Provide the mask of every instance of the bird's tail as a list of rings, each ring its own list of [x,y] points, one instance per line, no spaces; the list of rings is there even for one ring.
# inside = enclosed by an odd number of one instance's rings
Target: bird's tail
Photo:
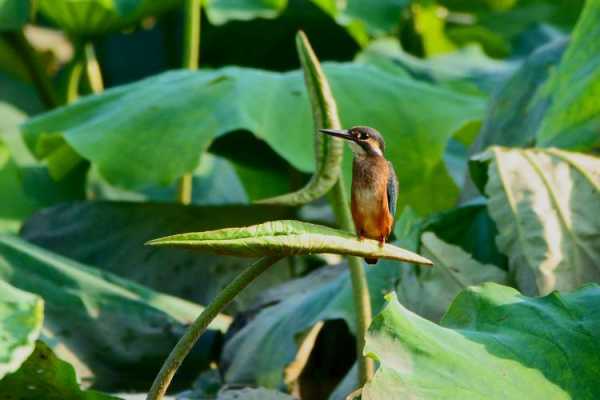
[[[376,264],[378,262],[378,258],[366,258],[364,259],[367,264]]]

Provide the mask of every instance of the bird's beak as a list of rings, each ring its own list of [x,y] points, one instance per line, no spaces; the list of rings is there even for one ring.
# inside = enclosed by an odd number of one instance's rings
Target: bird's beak
[[[320,129],[321,132],[326,134],[332,136],[354,141],[354,137],[353,136],[350,132],[349,130],[345,130],[327,129]]]

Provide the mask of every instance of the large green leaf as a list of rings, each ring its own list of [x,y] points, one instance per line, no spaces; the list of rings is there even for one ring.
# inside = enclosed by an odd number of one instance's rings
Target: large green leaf
[[[496,91],[491,98],[486,118],[480,134],[472,150],[474,153],[482,151],[491,145],[514,146],[525,146],[530,145],[534,142],[536,133],[548,108],[548,102],[543,100],[541,93],[544,84],[547,80],[551,71],[559,62],[568,42],[564,39],[549,44],[537,50],[525,59],[523,63],[513,76]]]
[[[537,27],[543,24],[550,24],[566,31],[570,30],[575,23],[581,10],[584,0],[492,0],[481,1],[461,0],[440,0],[439,2],[448,8],[451,12],[455,11],[464,18],[466,23],[457,23],[448,28],[448,35],[459,43],[466,43],[480,40],[491,53],[504,53],[508,52],[514,55],[518,55],[524,37]],[[536,42],[535,46],[541,44]]]
[[[185,249],[144,246],[144,242],[157,237],[173,234],[187,230],[208,230],[239,225],[250,225],[275,219],[292,218],[296,215],[292,209],[272,206],[209,206],[203,207],[146,203],[95,201],[57,206],[36,214],[24,224],[20,234],[29,241],[59,254],[130,279],[159,291],[188,299],[201,304],[208,304],[248,263],[247,259],[200,254]],[[275,284],[286,281],[293,276],[292,269],[302,272],[302,262],[296,259],[284,260],[260,276],[254,283],[235,299],[227,310],[232,313],[246,308],[258,294]],[[83,237],[88,238],[85,246],[72,246]]]
[[[158,293],[126,280],[54,254],[15,237],[5,235],[0,237],[0,278],[19,288],[39,295],[45,302],[44,334],[60,344],[57,348],[59,355],[72,358],[74,353],[79,363],[83,364],[82,372],[99,387],[126,388],[145,387],[156,372],[189,323],[202,311],[202,307],[180,299]],[[213,330],[190,356],[191,360],[184,373],[184,380],[210,362],[212,348],[218,336]],[[224,329],[228,323],[227,317],[221,317],[215,321],[213,328]]]
[[[505,284],[507,273],[494,265],[479,263],[459,247],[450,245],[439,239],[434,233],[426,232],[422,237],[421,251],[434,262],[435,268],[429,269],[418,274],[405,274],[402,281],[398,283],[396,290],[401,302],[414,312],[433,321],[439,320],[446,311],[447,307],[459,292],[474,284],[490,281]]]
[[[0,0],[0,31],[7,30],[14,30],[19,28],[27,22],[31,13],[31,5],[30,0]]]
[[[600,388],[596,384],[600,369],[600,287],[591,284],[572,293],[561,294],[556,292],[543,298],[527,298],[513,289],[493,283],[464,290],[454,301],[439,326],[418,316],[404,308],[392,294],[388,298],[388,304],[372,323],[367,338],[366,353],[379,360],[380,366],[373,380],[363,387],[362,399],[382,399],[403,398],[436,400],[449,399],[551,399],[562,400],[599,398]]]
[[[232,228],[201,232],[180,234],[152,240],[148,244],[156,246],[174,246],[206,251],[218,254],[248,257],[258,257],[268,255],[288,256],[293,255],[323,253],[327,253],[389,259],[426,265],[431,265],[430,261],[416,254],[389,244],[380,245],[376,240],[368,239],[359,240],[356,236],[347,232],[323,226],[292,220],[279,220],[246,227]]]
[[[159,1],[151,0],[38,0],[37,2],[40,12],[64,30],[76,35],[96,35],[120,29],[132,24],[147,15],[154,15],[180,4],[181,0],[163,0]]]
[[[70,364],[57,357],[51,349],[43,341],[38,341],[35,345],[35,351],[31,354],[18,371],[0,380],[0,398],[4,399],[35,400],[66,400],[118,400],[117,398],[91,390],[80,390],[75,370]]]
[[[35,295],[19,290],[0,280],[0,382],[5,375],[16,371],[33,351],[35,342],[41,331],[43,320],[43,301]]]
[[[510,62],[495,60],[485,55],[479,47],[473,46],[466,47],[454,52],[425,59],[418,58],[405,51],[401,46],[398,39],[386,38],[371,42],[362,52],[357,55],[357,61],[372,64],[395,74],[405,71],[417,79],[438,83],[453,89],[473,93],[488,93],[494,90],[496,86],[512,73],[517,65],[516,61]]]
[[[216,136],[238,129],[248,129],[266,142],[295,168],[310,173],[314,168],[313,139],[308,101],[300,72],[278,73],[232,67],[219,70],[194,72],[184,71],[170,72],[132,84],[111,89],[100,95],[85,98],[72,105],[30,120],[23,128],[30,147],[38,157],[47,157],[53,152],[57,137],[62,137],[82,156],[98,165],[100,172],[112,183],[133,187],[151,183],[168,184],[181,175],[194,169],[202,152]],[[427,183],[442,160],[447,140],[456,132],[470,122],[479,120],[484,106],[482,99],[458,94],[404,77],[396,77],[371,66],[350,64],[331,64],[324,67],[337,99],[343,125],[350,126],[360,123],[376,127],[386,136],[388,158],[394,163],[402,187],[408,192]],[[407,200],[401,191],[399,199],[402,206]]]
[[[431,231],[445,242],[459,247],[479,262],[485,264],[492,264],[507,270],[507,259],[498,249],[495,242],[498,231],[495,223],[490,217],[485,199],[480,198],[472,202],[446,212],[435,214],[427,218],[423,223],[422,231]]]
[[[600,95],[600,41],[589,39],[600,36],[600,0],[588,0],[580,18],[573,32],[570,44],[565,53],[558,68],[544,87],[544,93],[547,101],[550,105],[543,121],[536,136],[539,144],[543,146],[557,146],[565,148],[587,150],[593,147],[600,150],[600,105],[597,100]]]
[[[370,35],[381,35],[387,33],[398,27],[401,21],[402,11],[410,4],[410,0],[391,0],[379,1],[367,4],[361,0],[349,0],[344,2],[327,0],[310,0],[340,24],[344,26],[357,42],[365,45]],[[221,0],[205,0],[206,10],[209,21],[215,24],[222,24],[234,20],[247,20],[257,18],[274,18],[280,15],[288,5],[288,0],[239,0],[235,1]]]
[[[0,231],[16,231],[24,220],[39,209],[61,202],[84,198],[85,165],[72,171],[58,183],[49,176],[48,169],[35,161],[22,142],[22,138],[18,133],[18,124],[25,120],[25,115],[10,105],[0,103]]]
[[[497,224],[499,233],[497,241],[499,247],[509,258],[509,266],[521,291],[527,294],[546,294],[555,289],[572,290],[587,282],[600,282],[600,217],[600,159],[582,154],[556,150],[522,150],[493,147],[484,157],[490,161],[488,172],[488,180],[485,191],[489,198],[488,206],[490,214]]]
[[[343,320],[352,332],[356,331],[351,281],[348,272],[343,266],[322,268],[307,276],[271,290],[263,295],[259,304],[265,305],[247,324],[227,341],[221,359],[225,372],[226,383],[253,383],[268,387],[282,387],[286,384],[292,384],[305,366],[306,359],[313,350],[315,338],[322,326],[322,321]],[[397,290],[410,309],[422,311],[430,318],[438,318],[441,311],[445,310],[453,296],[462,289],[447,276],[448,271],[437,271],[435,266],[429,271],[416,271],[408,265],[382,259],[376,268],[365,268],[374,312],[378,312],[384,303],[383,294]],[[484,266],[475,262],[459,248],[445,244],[436,239],[427,240],[427,250],[444,261],[446,267],[466,285],[478,284],[491,279],[503,279],[503,273],[492,266]],[[420,228],[411,213],[404,213],[396,225],[395,234],[400,239],[399,244],[416,249]],[[353,375],[345,379],[346,387],[353,387],[358,382],[355,369]],[[431,294],[433,287],[447,293],[442,296]],[[262,349],[258,353],[252,349]]]
[[[211,154],[205,154],[192,176],[192,194],[191,205],[213,205],[244,204],[248,203],[248,198],[244,187],[236,172],[235,166],[227,160]],[[150,202],[160,202],[171,203],[176,198],[177,188],[177,183],[167,186],[153,186],[145,187],[137,191],[130,191],[111,185],[100,176],[95,167],[87,175],[88,191],[95,200]]]

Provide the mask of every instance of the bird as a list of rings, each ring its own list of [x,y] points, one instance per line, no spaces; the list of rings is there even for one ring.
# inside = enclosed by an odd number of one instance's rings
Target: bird
[[[366,126],[355,126],[349,129],[319,129],[322,133],[347,140],[353,153],[352,183],[351,196],[351,209],[353,221],[360,241],[366,238],[378,240],[382,247],[393,229],[397,204],[398,190],[398,181],[392,163],[385,158],[385,143],[382,135],[376,129]],[[364,258],[368,264],[375,264],[378,260],[374,258]]]

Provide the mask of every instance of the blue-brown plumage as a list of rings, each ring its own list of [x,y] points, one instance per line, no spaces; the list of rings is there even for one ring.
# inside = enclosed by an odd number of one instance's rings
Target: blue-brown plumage
[[[353,167],[351,204],[352,214],[357,233],[360,239],[365,237],[377,240],[383,245],[393,229],[394,219],[398,190],[398,184],[392,164],[384,158],[385,145],[381,134],[372,128],[359,126],[346,130],[334,130],[324,129],[322,132],[349,140],[354,154]],[[378,259],[366,259],[367,263],[376,263]]]

